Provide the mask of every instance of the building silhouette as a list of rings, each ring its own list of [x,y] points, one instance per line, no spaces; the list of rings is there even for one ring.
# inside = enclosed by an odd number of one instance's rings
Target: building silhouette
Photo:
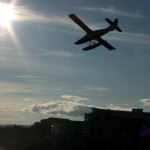
[[[85,132],[84,130],[85,137],[87,141],[85,142],[89,144],[90,145],[88,146],[91,150],[94,149],[100,149],[105,150],[105,149],[126,150],[132,149],[141,150],[146,150],[150,149],[150,113],[146,113],[141,109],[132,109],[132,112],[126,111],[106,110],[93,108],[91,113],[87,114],[85,114]]]
[[[15,125],[11,126],[0,126],[0,149],[7,150],[52,150],[88,150],[110,150],[114,149],[117,150],[127,150],[131,149],[142,150],[150,150],[150,113],[143,112],[143,109],[134,109],[131,111],[120,111],[105,109],[101,109],[91,108],[92,112],[85,115],[85,121],[72,121],[67,119],[59,118],[50,118],[39,121],[30,126],[19,126]]]

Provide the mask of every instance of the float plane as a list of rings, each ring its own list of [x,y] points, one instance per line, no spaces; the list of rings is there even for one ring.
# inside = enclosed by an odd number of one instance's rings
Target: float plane
[[[101,45],[105,46],[106,48],[110,50],[112,50],[116,49],[105,40],[104,40],[100,37],[106,34],[111,31],[116,30],[120,32],[121,32],[123,31],[119,28],[118,24],[118,20],[117,18],[113,21],[109,20],[111,19],[105,18],[105,19],[109,24],[109,26],[107,28],[98,30],[92,30],[83,22],[74,14],[70,14],[69,17],[77,24],[86,32],[86,35],[84,36],[80,39],[75,42],[75,44],[79,44],[88,43],[88,46],[82,49],[82,50],[86,51],[91,50]]]

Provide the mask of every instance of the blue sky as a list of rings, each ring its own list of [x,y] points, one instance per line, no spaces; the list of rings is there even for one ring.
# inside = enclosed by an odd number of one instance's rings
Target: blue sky
[[[130,110],[133,108],[142,108],[146,112],[150,112],[150,53],[149,49],[150,45],[150,13],[148,0],[135,0],[129,1],[107,0],[103,1],[95,0],[72,1],[68,0],[61,1],[33,0],[16,0],[7,2],[13,2],[16,18],[10,22],[9,28],[0,26],[0,106],[0,124],[31,124],[42,119],[50,117],[60,117],[78,120],[82,120],[85,112],[87,113],[91,111],[86,107],[94,107],[108,109]],[[74,42],[86,33],[67,16],[73,12],[92,29],[100,29],[108,26],[105,18],[113,19],[118,18],[120,28],[124,31],[121,33],[114,31],[102,37],[117,49],[114,51],[108,51],[105,47],[101,46],[91,51],[86,52],[81,49],[87,45],[74,45]]]

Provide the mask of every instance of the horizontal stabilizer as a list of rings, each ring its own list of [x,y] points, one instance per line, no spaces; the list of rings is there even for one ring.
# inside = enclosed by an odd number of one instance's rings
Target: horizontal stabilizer
[[[110,25],[112,27],[118,31],[121,32],[123,31],[119,28],[118,23],[118,19],[117,18],[113,21],[109,20],[111,19],[106,18],[105,19]]]
[[[117,26],[115,29],[120,32],[122,32],[122,30]]]
[[[113,23],[110,19],[106,18],[104,19],[111,25]]]

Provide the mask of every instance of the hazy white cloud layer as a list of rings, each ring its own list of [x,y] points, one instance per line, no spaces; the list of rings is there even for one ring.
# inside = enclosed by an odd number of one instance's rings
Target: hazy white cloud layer
[[[67,95],[63,95],[60,97],[67,100],[79,101],[86,100],[90,100],[87,98],[83,98],[79,96]]]
[[[126,111],[131,111],[133,109],[128,107],[127,106],[129,105],[122,106],[115,104],[110,104],[108,107],[107,105],[107,109],[115,110]]]
[[[92,91],[105,92],[109,91],[110,89],[106,87],[95,86],[91,85],[84,85],[84,89],[88,91]]]
[[[139,11],[133,12],[127,12],[116,9],[114,6],[104,7],[94,7],[88,6],[85,6],[77,8],[84,11],[98,12],[110,14],[120,15],[121,16],[125,16],[133,18],[143,18],[143,17]]]
[[[146,106],[150,106],[150,99],[140,99],[140,103],[141,102]]]
[[[49,51],[49,49],[45,49],[37,47],[34,47],[31,49],[36,50],[39,52],[37,53],[34,52],[31,54],[28,55],[39,56],[47,56],[51,57],[64,58],[68,58],[81,57],[85,57],[83,56],[85,55],[74,52],[72,52],[68,50],[69,51],[65,50],[53,50]]]
[[[83,117],[85,113],[89,113],[91,112],[91,108],[96,108],[107,109],[118,110],[131,111],[131,109],[126,107],[121,107],[118,105],[116,105],[112,104],[105,108],[100,106],[98,107],[96,106],[83,103],[86,100],[90,100],[87,98],[83,98],[79,96],[63,95],[60,97],[65,100],[58,100],[56,101],[52,100],[46,103],[38,103],[31,106],[27,108],[23,109],[23,111],[27,111],[37,113],[47,114],[51,114],[59,116],[63,115],[67,116],[76,117]]]
[[[36,113],[48,114],[61,115],[65,115],[75,117],[83,117],[85,113],[89,113],[91,112],[91,108],[96,106],[84,104],[82,101],[90,100],[88,98],[84,98],[79,96],[67,95],[63,95],[60,97],[64,100],[60,100],[54,101],[52,100],[46,103],[41,103],[35,104],[27,108],[26,108],[22,110]]]
[[[62,115],[66,115],[76,117],[84,116],[85,113],[88,113],[92,110],[89,107],[89,105],[86,105],[82,103],[70,101],[71,102],[67,101],[50,101],[47,103],[37,104],[33,105],[29,108],[24,109],[24,111],[28,111],[38,113],[49,114]]]
[[[66,22],[63,18],[53,14],[53,15],[50,16],[42,14],[42,13],[37,12],[33,10],[31,10],[27,8],[24,6],[20,7],[22,6],[16,6],[16,9],[15,7],[17,17],[16,18],[17,21],[28,21],[48,23],[57,23],[66,24]]]

